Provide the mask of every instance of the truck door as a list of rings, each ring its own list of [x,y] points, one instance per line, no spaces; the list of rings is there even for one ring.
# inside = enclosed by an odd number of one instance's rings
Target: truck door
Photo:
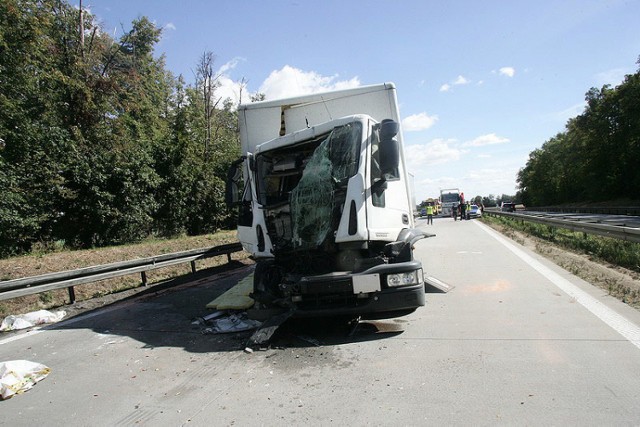
[[[375,240],[394,241],[402,229],[411,227],[411,212],[403,163],[400,159],[400,154],[397,140],[395,143],[397,159],[394,166],[385,165],[394,154],[384,145],[388,143],[389,135],[385,136],[384,127],[385,120],[380,125],[372,127],[369,148],[369,191],[367,195],[367,222],[369,230],[369,240]]]

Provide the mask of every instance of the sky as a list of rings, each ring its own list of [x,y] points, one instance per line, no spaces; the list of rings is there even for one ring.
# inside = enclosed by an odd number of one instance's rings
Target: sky
[[[393,81],[397,88],[408,169],[414,176],[417,201],[438,196],[442,188],[459,188],[468,197],[517,193],[517,172],[526,165],[529,154],[565,128],[567,120],[584,112],[585,94],[590,88],[621,84],[625,75],[637,72],[640,53],[640,0],[539,0],[535,1],[409,0],[386,1],[326,0],[83,0],[83,4],[115,39],[131,28],[132,20],[145,16],[164,30],[154,55],[165,55],[167,69],[192,83],[197,62],[204,52],[213,52],[221,84],[217,95],[238,101],[240,82],[246,82],[241,101],[247,102],[250,94],[263,93],[270,99]]]

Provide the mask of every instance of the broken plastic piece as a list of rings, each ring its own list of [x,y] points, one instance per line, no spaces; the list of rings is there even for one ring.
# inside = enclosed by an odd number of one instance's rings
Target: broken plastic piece
[[[204,334],[232,333],[250,330],[257,328],[261,325],[261,322],[254,320],[248,319],[244,313],[240,314],[232,314],[226,317],[215,319],[208,322],[212,325],[201,332]]]
[[[435,292],[446,293],[452,290],[454,286],[446,283],[436,278],[431,276],[424,277],[425,285],[425,292]]]
[[[277,329],[288,319],[293,315],[295,310],[291,310],[284,313],[276,315],[265,321],[257,331],[255,331],[248,341],[247,346],[248,347],[252,345],[261,345],[267,343],[271,338]]]

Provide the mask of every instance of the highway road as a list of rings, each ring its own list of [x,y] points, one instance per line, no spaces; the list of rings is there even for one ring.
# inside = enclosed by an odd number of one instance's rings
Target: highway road
[[[147,425],[466,425],[640,425],[640,313],[486,227],[478,221],[454,221],[449,218],[436,218],[433,226],[419,225],[437,236],[417,243],[417,254],[429,275],[455,287],[448,293],[428,293],[427,305],[409,316],[385,321],[363,322],[349,335],[342,325],[285,324],[270,350],[247,353],[243,351],[248,334],[204,335],[190,320],[205,313],[204,305],[249,272],[247,268],[215,277],[200,277],[197,282],[160,292],[150,289],[147,293],[70,319],[51,328],[24,333],[0,335],[0,361],[24,359],[49,365],[51,374],[31,390],[0,403],[2,425],[59,425],[82,426]]]

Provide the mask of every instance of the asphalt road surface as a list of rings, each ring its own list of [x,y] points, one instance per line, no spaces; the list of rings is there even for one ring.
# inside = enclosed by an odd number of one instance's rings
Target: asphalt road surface
[[[119,425],[431,425],[640,425],[640,313],[491,230],[477,221],[454,221],[449,218],[436,218],[433,226],[419,225],[437,236],[419,242],[416,249],[427,274],[455,287],[448,293],[428,293],[427,305],[411,315],[396,319],[362,323],[354,330],[340,323],[283,325],[270,349],[246,354],[243,350],[250,332],[218,335],[203,333],[191,320],[206,313],[205,304],[251,271],[245,268],[213,277],[201,276],[193,283],[158,292],[153,288],[144,294],[67,320],[51,328],[0,335],[0,361],[23,359],[50,366],[51,374],[28,392],[0,402],[0,425],[30,425],[110,426]]]

